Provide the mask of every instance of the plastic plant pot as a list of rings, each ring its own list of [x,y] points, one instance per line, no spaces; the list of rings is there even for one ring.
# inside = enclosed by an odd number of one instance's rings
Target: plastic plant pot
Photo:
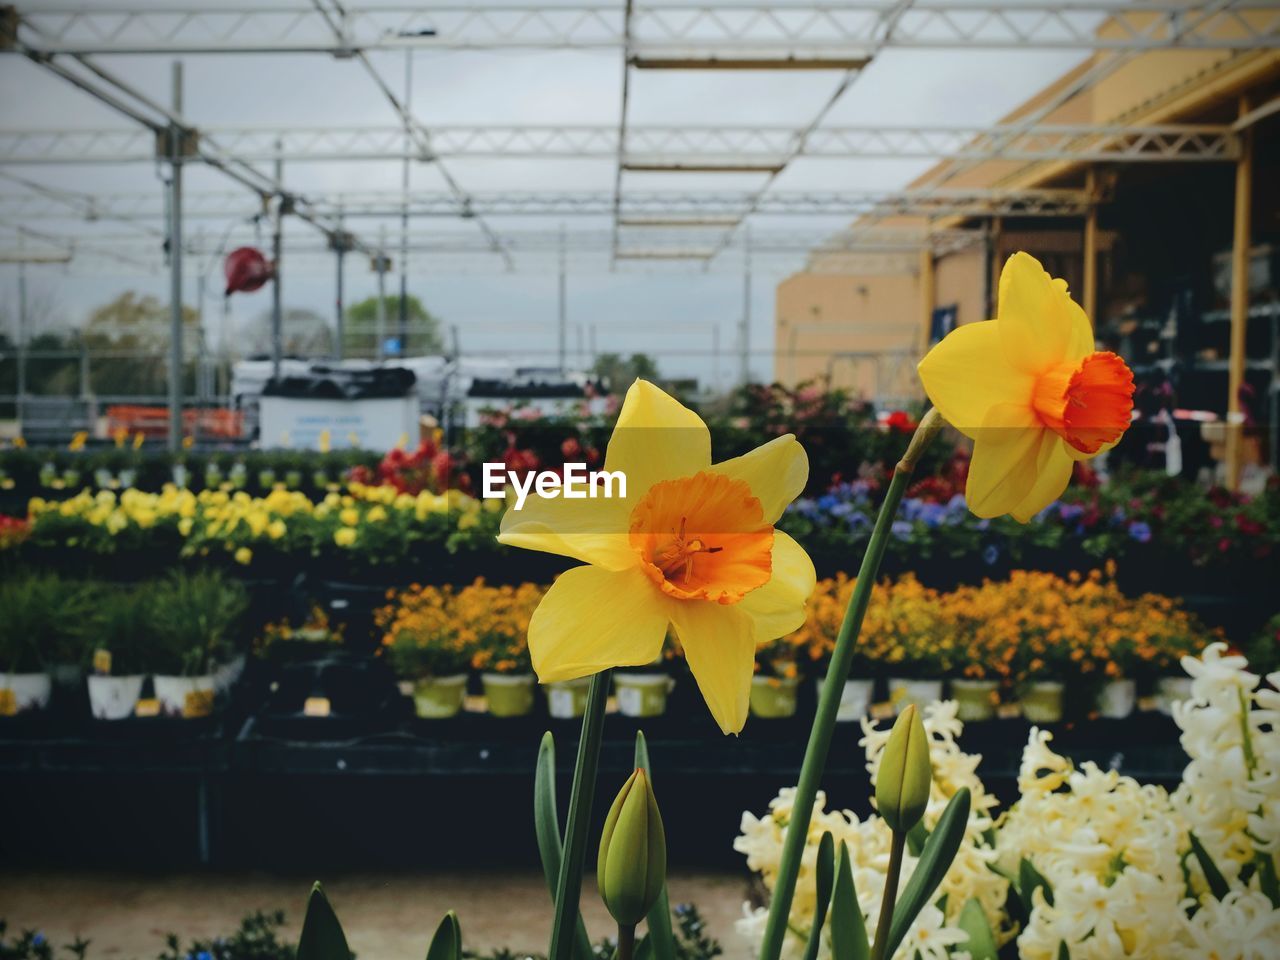
[[[1022,711],[1025,718],[1033,723],[1054,723],[1062,720],[1064,684],[1057,681],[1039,681],[1031,684],[1021,698]]]
[[[496,717],[520,717],[528,715],[533,710],[534,698],[534,677],[530,674],[506,674],[487,672],[480,677],[487,700],[490,714]]]
[[[211,675],[189,677],[156,675],[153,679],[155,694],[164,715],[191,719],[211,715],[216,691],[216,677]]]
[[[123,676],[113,676],[91,675],[88,679],[88,689],[91,712],[96,719],[105,720],[118,720],[128,718],[133,714],[141,693],[145,677],[141,675]]]
[[[455,716],[460,712],[465,698],[467,677],[466,673],[450,676],[421,678],[414,686],[414,698],[415,710],[418,717],[429,719],[442,719]]]
[[[619,710],[623,715],[631,717],[653,717],[660,716],[666,712],[668,695],[675,685],[675,680],[664,673],[616,673],[614,678]]]
[[[874,690],[874,680],[859,678],[846,680],[842,691],[836,717],[837,722],[855,722],[867,715]],[[825,684],[825,677],[815,681],[817,691],[819,698]]]
[[[967,679],[956,679],[951,681],[951,696],[957,703],[957,718],[964,722],[983,721],[993,719],[996,714],[996,696],[997,682],[993,680]]]
[[[1101,717],[1109,719],[1125,719],[1133,712],[1136,702],[1136,686],[1133,680],[1121,679],[1111,681],[1103,687],[1098,696],[1098,709]]]
[[[782,719],[794,716],[797,706],[798,679],[756,676],[752,680],[749,706],[751,714],[762,719]]]
[[[0,691],[8,691],[0,696],[3,700],[4,712],[11,711],[15,713],[44,708],[48,705],[51,693],[52,683],[50,675],[46,673],[0,673]]]
[[[896,713],[900,713],[909,704],[914,704],[918,710],[923,710],[927,705],[942,699],[943,682],[939,680],[892,678],[889,681],[890,700]]]
[[[1189,699],[1191,695],[1191,680],[1188,676],[1163,677],[1157,681],[1156,690],[1158,710],[1165,715],[1171,715],[1173,703],[1184,700]]]
[[[549,713],[554,719],[569,719],[581,717],[585,711],[590,681],[590,676],[573,680],[553,683],[545,685]]]

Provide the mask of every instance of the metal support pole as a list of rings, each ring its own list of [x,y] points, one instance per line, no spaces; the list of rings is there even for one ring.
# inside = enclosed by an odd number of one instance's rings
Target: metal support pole
[[[744,225],[744,262],[743,285],[743,302],[739,333],[740,365],[740,383],[745,386],[751,382],[750,363],[751,286],[751,243],[750,224]]]
[[[283,349],[282,282],[283,224],[285,199],[280,195],[277,199],[274,221],[273,242],[272,318],[271,337],[272,379],[280,379]],[[279,184],[283,184],[283,140],[276,139],[276,157],[274,165],[275,180]]]
[[[1094,167],[1089,167],[1086,173],[1086,184],[1085,189],[1088,199],[1088,205],[1084,223],[1083,246],[1083,265],[1082,306],[1087,316],[1096,328],[1097,324],[1096,312],[1097,308],[1097,209],[1096,200],[1097,192],[1096,173]]]
[[[1249,304],[1248,277],[1251,237],[1252,167],[1252,130],[1241,130],[1241,153],[1236,165],[1233,244],[1231,268],[1230,315],[1230,343],[1226,437],[1226,484],[1229,489],[1238,491],[1241,479],[1243,455],[1243,415],[1240,393],[1245,379],[1247,325]],[[1250,109],[1248,97],[1240,97],[1239,112],[1243,117]]]
[[[386,292],[385,284],[387,267],[387,258],[385,254],[385,225],[380,229],[379,248],[377,259],[377,298],[375,316],[375,356],[380,363],[385,357],[385,342],[387,325]]]
[[[171,315],[169,378],[169,416],[168,449],[175,454],[181,447],[183,428],[183,287],[182,264],[183,241],[182,228],[182,168],[184,131],[176,124],[170,124],[169,131],[170,182],[169,187],[169,251]],[[176,115],[180,115],[183,108],[183,67],[180,60],[172,63],[172,86],[173,108]]]
[[[405,113],[405,153],[402,163],[402,189],[400,267],[400,297],[398,307],[398,331],[400,356],[407,356],[409,352],[408,343],[409,334],[407,292],[408,243],[409,221],[410,157],[412,146],[409,125],[409,120],[412,98],[412,50],[405,48],[405,89],[404,93]]]
[[[559,233],[559,264],[558,287],[558,352],[559,372],[563,377],[567,371],[567,318],[565,228],[562,222]]]
[[[984,289],[986,314],[982,319],[995,318],[998,304],[999,275],[1003,265],[999,261],[999,245],[1003,223],[1002,218],[996,217],[991,220],[988,226],[986,246],[986,272]]]
[[[17,395],[16,414],[20,431],[25,434],[24,416],[27,384],[28,307],[24,239],[24,233],[19,229],[18,236],[19,253],[17,266],[18,274],[17,358],[16,391]]]
[[[927,352],[932,338],[932,322],[935,297],[935,265],[932,249],[926,245],[920,249],[919,261],[920,314],[921,322],[921,354]]]
[[[337,360],[342,361],[345,355],[344,278],[344,260],[346,249],[346,236],[343,230],[343,217],[339,210],[338,221],[336,260],[336,348],[334,352]]]
[[[718,392],[721,388],[720,353],[720,325],[718,321],[712,325],[713,380],[714,388]]]

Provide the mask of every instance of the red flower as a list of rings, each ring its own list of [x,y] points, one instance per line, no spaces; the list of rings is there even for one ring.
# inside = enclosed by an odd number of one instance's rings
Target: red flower
[[[898,410],[890,413],[886,420],[886,426],[892,431],[904,433],[911,433],[916,429],[917,425],[905,411]]]

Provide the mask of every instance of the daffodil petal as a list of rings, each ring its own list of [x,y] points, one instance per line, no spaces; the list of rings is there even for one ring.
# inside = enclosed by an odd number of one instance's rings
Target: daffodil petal
[[[638,379],[628,390],[616,425],[608,445],[605,464],[605,470],[623,472],[626,477],[627,500],[631,502],[638,500],[658,481],[692,475],[711,466],[711,448],[709,431],[700,417],[648,381]]]
[[[974,447],[966,487],[966,498],[970,511],[981,518],[991,518],[1008,513],[1020,504],[1034,487],[1037,479],[1037,463],[1044,435],[1051,433],[1040,425],[1033,412],[1021,405],[1003,404],[992,408],[982,426],[974,435]]]
[[[753,618],[738,605],[724,605],[703,601],[672,601],[670,613],[689,667],[713,716],[725,734],[736,734],[743,728],[747,716],[756,645]]]
[[[1052,278],[1035,258],[1023,252],[1017,252],[1006,261],[999,282],[998,325],[1006,359],[1011,364],[1027,373],[1038,374],[1067,360],[1080,359],[1084,354],[1077,354],[1086,335],[1092,350],[1092,334],[1087,316],[1070,299],[1065,282]]]
[[[803,491],[808,479],[808,458],[803,448],[793,435],[788,434],[769,441],[744,455],[712,466],[710,471],[745,481],[762,506],[765,522],[774,524],[788,505]]]
[[[1021,523],[1025,523],[1060,496],[1069,483],[1074,463],[1068,452],[1068,445],[1058,436],[1050,431],[1043,431],[1036,459],[1036,481],[1020,503],[1009,512]]]
[[[984,321],[959,326],[931,349],[917,367],[927,396],[947,422],[972,439],[983,424],[990,409],[1002,403],[1029,402],[1034,384],[1032,377],[1009,362],[1005,355],[997,321]]]
[[[532,664],[542,684],[584,677],[613,666],[638,666],[652,662],[660,655],[668,621],[666,606],[659,592],[637,567],[617,572],[586,565],[566,571],[554,582],[531,617],[528,634]]]
[[[770,579],[766,584],[748,593],[737,606],[751,617],[754,625],[756,644],[764,643],[790,633],[803,625],[805,618],[805,606],[816,585],[816,575],[812,561],[800,545],[786,533],[775,529],[772,553],[772,571]]]
[[[500,524],[499,542],[510,546],[567,556],[611,570],[621,570],[636,564],[639,558],[628,542],[628,513],[622,500],[605,498],[578,500],[573,499],[541,497],[531,492],[519,511],[511,498]]]

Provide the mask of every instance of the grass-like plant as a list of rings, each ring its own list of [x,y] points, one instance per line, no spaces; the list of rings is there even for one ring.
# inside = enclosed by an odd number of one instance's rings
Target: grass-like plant
[[[91,600],[89,586],[82,581],[66,580],[52,573],[22,575],[0,582],[0,672],[25,673],[43,671],[54,665],[80,663],[84,660],[86,617],[90,610]]]
[[[156,628],[156,644],[149,658],[151,672],[164,675],[196,676],[208,673],[216,663],[229,655],[248,604],[247,595],[243,585],[214,571],[202,571],[195,573],[175,573],[155,583],[149,595],[150,614]]]

